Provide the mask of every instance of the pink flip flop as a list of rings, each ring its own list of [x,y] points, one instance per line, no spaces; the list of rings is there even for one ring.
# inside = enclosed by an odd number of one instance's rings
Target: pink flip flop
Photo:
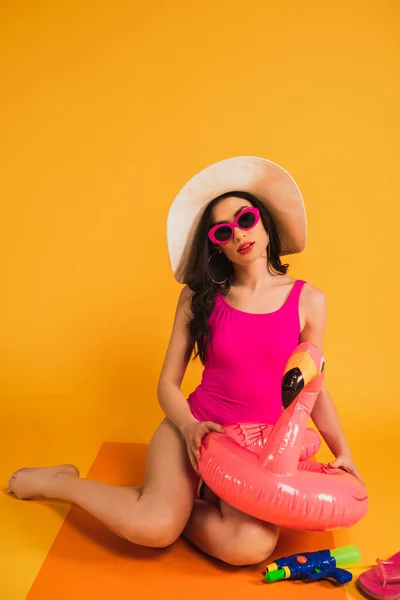
[[[358,585],[362,591],[371,597],[380,600],[396,600],[400,599],[400,551],[386,560],[377,559],[378,566],[371,569],[361,574],[358,580]]]

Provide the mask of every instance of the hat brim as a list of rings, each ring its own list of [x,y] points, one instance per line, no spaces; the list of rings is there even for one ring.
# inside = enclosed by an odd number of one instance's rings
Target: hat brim
[[[216,197],[227,192],[237,190],[251,193],[268,209],[275,223],[281,243],[281,255],[298,253],[304,250],[307,238],[307,223],[304,203],[300,190],[291,175],[279,165],[264,158],[248,156],[241,156],[222,160],[207,167],[192,177],[183,187],[175,198],[169,210],[167,221],[167,241],[170,260],[175,278],[181,283],[186,283],[185,278],[186,263],[197,227],[207,205]]]

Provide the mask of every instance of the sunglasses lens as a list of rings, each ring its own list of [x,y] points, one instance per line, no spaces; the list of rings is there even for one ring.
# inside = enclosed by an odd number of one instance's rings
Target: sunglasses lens
[[[243,228],[244,229],[250,228],[254,225],[256,218],[255,214],[251,212],[245,212],[239,217],[238,222],[239,227]]]
[[[232,231],[230,227],[222,225],[215,230],[214,235],[216,239],[220,242],[223,242],[228,241],[232,234]]]

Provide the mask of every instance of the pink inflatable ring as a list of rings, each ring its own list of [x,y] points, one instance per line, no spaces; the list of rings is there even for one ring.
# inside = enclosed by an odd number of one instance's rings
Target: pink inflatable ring
[[[324,365],[324,360],[321,350],[312,344],[302,343],[296,347],[286,366],[282,384],[282,397],[284,409],[274,426],[256,423],[231,425],[226,427],[227,433],[209,433],[203,440],[198,466],[201,475],[208,487],[222,499],[235,508],[258,519],[291,528],[314,531],[331,530],[352,525],[360,520],[366,513],[368,506],[368,498],[365,486],[355,477],[341,469],[331,469],[322,464],[309,459],[320,447],[320,437],[314,430],[305,428],[322,385]]]

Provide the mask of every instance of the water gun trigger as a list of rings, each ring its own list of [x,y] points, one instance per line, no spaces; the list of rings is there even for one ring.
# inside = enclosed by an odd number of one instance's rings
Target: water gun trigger
[[[318,569],[315,573],[308,573],[307,577],[308,581],[317,581],[321,579],[328,578],[334,579],[338,584],[344,584],[350,582],[352,579],[352,573],[344,569],[340,568],[330,568],[322,570]]]

